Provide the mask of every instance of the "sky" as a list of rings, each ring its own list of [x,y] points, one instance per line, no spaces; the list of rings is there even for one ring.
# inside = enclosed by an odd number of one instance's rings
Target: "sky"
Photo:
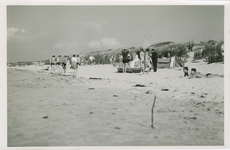
[[[47,60],[53,55],[68,55],[84,53],[92,51],[101,51],[109,49],[114,49],[128,47],[146,47],[152,44],[161,42],[170,41],[177,43],[182,43],[192,41],[199,43],[200,41],[215,40],[219,41],[224,39],[224,6],[193,6],[189,5],[185,6],[156,6],[152,5],[146,6],[92,6],[19,6],[11,6],[7,5],[7,62]]]

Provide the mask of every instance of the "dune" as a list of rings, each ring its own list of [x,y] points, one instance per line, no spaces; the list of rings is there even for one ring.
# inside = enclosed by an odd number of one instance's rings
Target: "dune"
[[[151,72],[149,74],[135,73],[129,74],[117,73],[117,68],[110,65],[102,65],[80,66],[77,77],[49,74],[49,72],[44,70],[47,66],[40,67],[31,65],[23,67],[9,67],[7,70],[7,119],[8,147],[35,147],[58,146],[224,146],[224,78],[204,78],[194,79],[180,78],[183,74],[181,68],[171,69],[159,69],[157,73]],[[195,63],[189,62],[185,64],[190,68],[195,68],[202,73],[224,74],[224,64],[215,64]],[[151,109],[155,94],[157,99],[154,110],[154,128],[151,128]],[[72,70],[68,69],[66,75],[71,75]],[[146,85],[143,87],[135,87],[136,84]],[[101,80],[88,79],[90,78],[101,78]]]

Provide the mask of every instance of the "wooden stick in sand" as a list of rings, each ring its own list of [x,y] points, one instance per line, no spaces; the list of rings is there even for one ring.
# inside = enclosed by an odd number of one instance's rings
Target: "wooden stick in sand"
[[[155,104],[156,99],[156,95],[155,95],[152,107],[151,112],[151,127],[154,128],[153,123],[153,112],[155,111],[153,111]]]

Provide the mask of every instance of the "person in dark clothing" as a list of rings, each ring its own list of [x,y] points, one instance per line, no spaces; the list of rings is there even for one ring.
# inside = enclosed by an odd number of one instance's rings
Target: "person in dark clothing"
[[[183,69],[184,75],[184,77],[188,76],[189,77],[188,71],[188,67],[184,67]]]
[[[127,64],[128,65],[130,69],[129,61],[130,63],[130,57],[129,50],[127,49],[123,49],[122,51],[123,61],[122,59],[123,65],[123,73],[126,73],[127,68]]]
[[[157,58],[157,54],[155,50],[153,48],[152,50],[152,55],[151,56],[154,70],[154,72],[157,72],[157,62],[158,62]]]
[[[64,71],[65,74],[66,72],[66,68],[67,62],[68,60],[66,55],[65,55],[62,62],[62,68]]]

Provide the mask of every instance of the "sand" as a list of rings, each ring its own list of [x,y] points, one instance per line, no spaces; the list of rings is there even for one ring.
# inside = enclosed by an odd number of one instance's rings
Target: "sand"
[[[40,71],[48,66],[41,67],[37,66],[13,67],[7,69],[7,99],[8,147],[21,147],[34,146],[38,147],[49,146],[224,146],[224,78],[204,78],[194,79],[180,78],[183,74],[181,68],[171,69],[159,69],[157,73],[151,72],[148,74],[130,74],[116,73],[116,67],[109,65],[95,65],[91,66],[80,66],[77,77],[54,75],[48,73],[48,71]],[[200,73],[224,74],[224,65],[220,64],[192,63],[190,62],[185,65],[190,68],[195,67]],[[151,109],[155,94],[157,98],[154,110],[154,128],[151,128]],[[103,78],[100,80],[91,80],[90,77],[99,78]],[[146,87],[135,87],[136,84],[141,84]],[[67,74],[72,74],[69,68]],[[162,89],[168,89],[168,91],[162,91]]]

